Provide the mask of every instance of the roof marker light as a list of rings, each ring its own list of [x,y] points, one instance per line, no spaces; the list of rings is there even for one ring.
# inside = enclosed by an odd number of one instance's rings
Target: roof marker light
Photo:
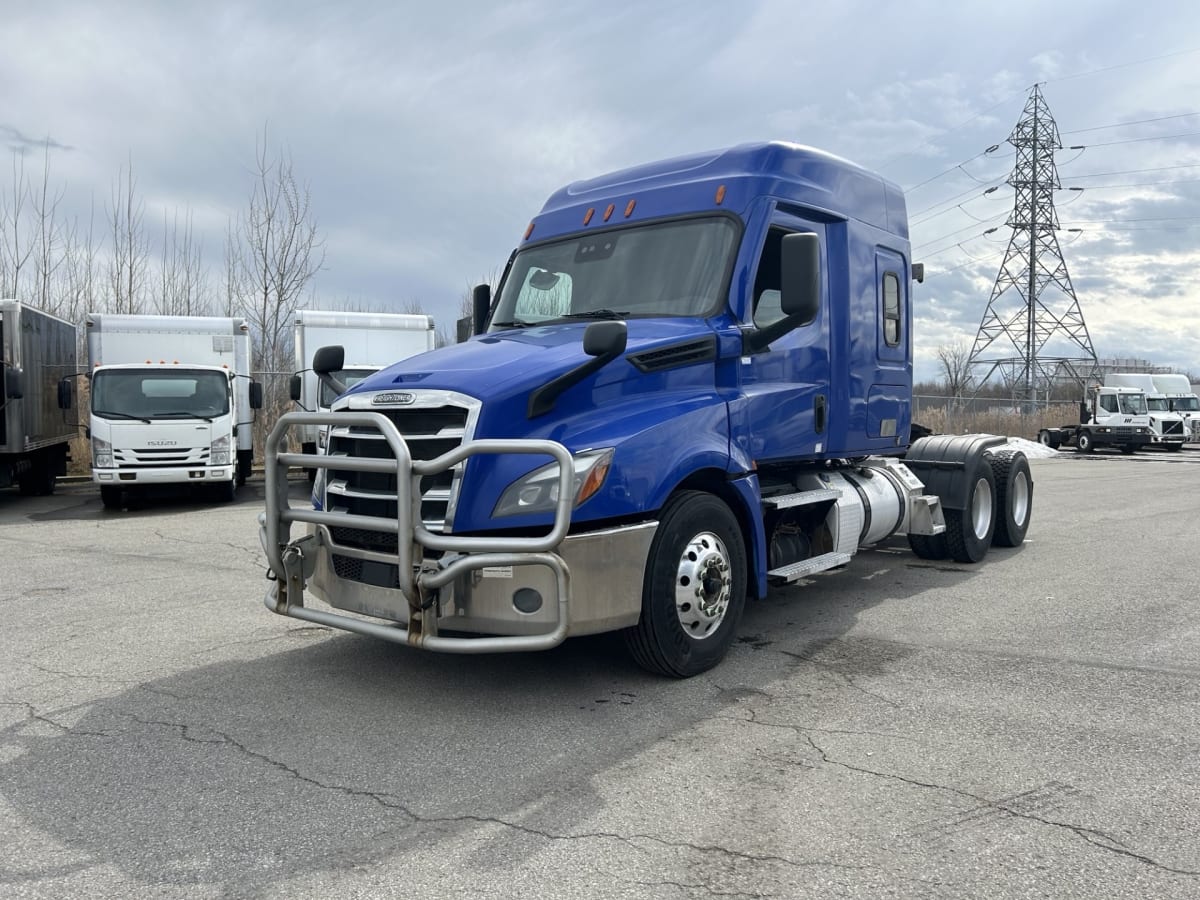
[[[722,184],[717,187],[715,198],[715,202],[718,206],[722,204],[726,193],[726,186]]]
[[[603,216],[603,221],[608,222],[615,208],[614,204],[610,203],[607,207]]]
[[[588,225],[593,216],[595,212],[595,208],[589,208],[586,212],[583,221],[583,225]]]
[[[631,215],[635,207],[636,201],[635,199],[631,199],[628,203],[625,209],[624,215],[627,219]]]

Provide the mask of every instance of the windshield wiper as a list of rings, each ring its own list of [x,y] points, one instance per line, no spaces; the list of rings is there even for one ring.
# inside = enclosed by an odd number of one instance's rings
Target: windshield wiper
[[[211,416],[188,411],[172,411],[170,412],[156,413],[155,418],[163,419],[166,418],[189,418],[202,419],[210,423],[213,421],[213,417]]]
[[[97,410],[92,414],[105,418],[115,418],[133,420],[139,420],[147,424],[151,423],[150,419],[144,416],[115,411]]]
[[[511,321],[499,322],[490,323],[492,326],[499,327],[508,327],[521,328],[534,327],[537,323],[527,321],[519,319],[515,319]]]
[[[621,319],[629,315],[629,311],[617,311],[607,308],[598,308],[596,309],[583,311],[579,312],[564,314],[563,318],[587,318],[610,319]]]

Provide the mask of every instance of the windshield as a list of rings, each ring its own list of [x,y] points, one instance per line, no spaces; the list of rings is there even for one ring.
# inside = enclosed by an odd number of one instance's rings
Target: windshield
[[[1175,411],[1192,412],[1200,411],[1200,398],[1194,395],[1173,398],[1169,401]]]
[[[91,380],[91,407],[93,414],[103,418],[210,418],[229,413],[229,384],[227,375],[222,372],[179,369],[113,369],[97,371]]]
[[[738,227],[734,219],[722,216],[675,221],[596,233],[523,249],[515,258],[492,318],[492,328],[522,327],[571,316],[603,318],[661,316],[683,317],[713,315],[723,306],[726,276],[736,244]]]
[[[335,379],[339,380],[349,388],[373,374],[379,370],[373,369],[343,369],[331,373]],[[322,408],[329,408],[339,395],[324,383],[320,381],[320,389],[318,403]]]
[[[1149,411],[1165,412],[1169,410],[1169,404],[1166,398],[1153,397],[1147,399],[1147,406]]]
[[[1120,409],[1121,413],[1129,415],[1142,415],[1147,413],[1147,408],[1146,399],[1144,394],[1123,394],[1119,395]]]

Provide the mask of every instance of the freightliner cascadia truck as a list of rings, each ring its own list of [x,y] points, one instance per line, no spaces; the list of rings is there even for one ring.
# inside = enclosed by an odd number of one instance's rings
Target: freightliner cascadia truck
[[[401,362],[352,386],[326,414],[285,414],[268,438],[266,508],[259,521],[272,581],[265,602],[276,613],[428,649],[465,653],[545,649],[575,635],[619,630],[637,663],[666,676],[689,677],[718,664],[734,639],[745,602],[780,586],[847,565],[857,550],[903,533],[918,556],[978,562],[992,545],[1019,546],[1031,521],[1033,485],[1027,458],[1002,437],[978,435],[912,437],[912,283],[923,271],[911,262],[904,196],[895,185],[840,158],[789,143],[759,143],[653,163],[568,185],[552,195],[528,226],[495,291],[475,289],[475,337]],[[288,452],[286,432],[309,423],[330,426],[327,455]],[[290,506],[285,479],[288,466],[319,467],[311,505]],[[337,346],[318,351],[313,368],[328,379],[344,362]]]
[[[90,313],[86,318],[91,400],[90,426],[93,480],[99,484],[103,506],[120,509],[128,492],[153,492],[167,485],[202,485],[217,499],[229,501],[251,471],[253,455],[253,411],[262,406],[262,386],[250,379],[251,339],[247,322],[242,318],[105,314]]]

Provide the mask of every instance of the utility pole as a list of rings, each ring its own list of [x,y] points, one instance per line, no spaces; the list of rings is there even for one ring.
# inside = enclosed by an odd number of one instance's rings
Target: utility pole
[[[1016,150],[1015,166],[1007,182],[1014,188],[1014,206],[1006,224],[1013,230],[969,357],[968,367],[984,372],[975,382],[981,386],[997,372],[1028,412],[1035,404],[1039,388],[1046,388],[1065,377],[1082,386],[1095,370],[1096,355],[1056,237],[1059,229],[1053,193],[1061,188],[1053,153],[1062,147],[1057,127],[1037,84],[1033,86],[1021,117],[1007,140]]]

